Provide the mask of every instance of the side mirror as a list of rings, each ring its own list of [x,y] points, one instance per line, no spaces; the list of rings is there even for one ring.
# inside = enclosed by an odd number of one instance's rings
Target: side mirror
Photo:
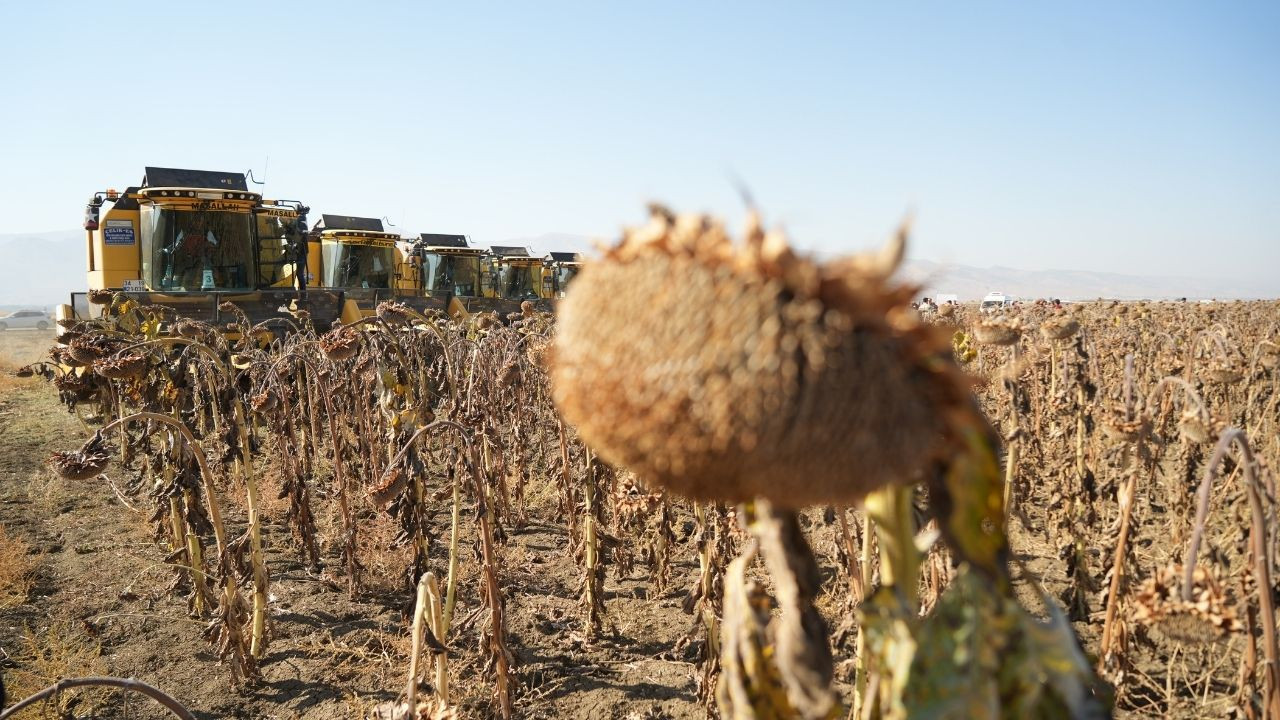
[[[92,231],[98,230],[100,226],[99,218],[100,204],[91,201],[86,207],[83,226],[85,230]]]

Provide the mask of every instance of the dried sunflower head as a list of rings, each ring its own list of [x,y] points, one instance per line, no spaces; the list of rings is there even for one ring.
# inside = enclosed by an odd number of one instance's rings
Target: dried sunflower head
[[[530,318],[534,316],[535,312],[535,307],[533,302],[529,300],[523,300],[520,305],[520,311],[523,318]]]
[[[549,362],[554,398],[563,415],[606,461],[631,469],[645,481],[694,498],[738,501],[761,495],[783,508],[855,502],[879,486],[911,480],[940,450],[943,420],[940,408],[968,391],[953,361],[947,333],[921,322],[909,305],[916,288],[888,282],[902,255],[905,230],[880,254],[819,263],[795,255],[781,233],[764,233],[754,215],[749,221],[745,246],[734,246],[720,223],[699,215],[678,216],[654,206],[650,225],[627,236],[600,259],[587,263],[559,305],[557,333]]]
[[[81,481],[95,477],[105,469],[110,459],[110,452],[101,433],[97,433],[78,451],[56,451],[51,454],[49,461],[57,473],[65,479]]]
[[[1263,342],[1258,360],[1260,365],[1266,369],[1273,370],[1280,366],[1280,345],[1268,342]]]
[[[1183,568],[1177,564],[1159,569],[1141,584],[1132,598],[1134,607],[1133,620],[1152,628],[1169,639],[1188,644],[1201,645],[1222,640],[1243,630],[1242,624],[1213,572],[1202,565],[1197,565],[1194,571],[1190,599],[1182,599]]]
[[[337,326],[321,337],[319,341],[321,349],[330,360],[339,361],[348,359],[354,356],[358,350],[360,345],[361,333],[356,328],[349,326]]]
[[[250,406],[252,411],[260,414],[268,412],[272,410],[278,406],[279,400],[278,395],[270,389],[266,389],[250,397]]]
[[[172,326],[171,331],[178,336],[194,339],[198,339],[203,337],[207,334],[213,332],[213,327],[204,322],[193,320],[189,318],[179,318]]]
[[[376,307],[376,313],[378,317],[390,323],[411,324],[414,318],[414,313],[407,305],[401,302],[391,301],[383,301]]]
[[[1212,424],[1204,418],[1193,408],[1189,408],[1181,414],[1178,424],[1178,427],[1181,435],[1191,443],[1205,443],[1211,441],[1213,434]]]
[[[59,375],[54,378],[54,385],[62,392],[70,393],[86,398],[92,395],[93,389],[93,385],[87,377],[76,372],[69,372]]]
[[[128,353],[123,355],[114,355],[103,358],[94,363],[93,368],[95,372],[107,378],[121,380],[139,377],[147,370],[147,360],[145,356],[133,353]]]
[[[57,364],[72,368],[81,367],[85,364],[77,360],[72,356],[68,347],[58,346],[52,346],[49,351],[50,358]]]
[[[955,313],[955,305],[949,303],[945,303],[938,306],[937,312],[939,316],[945,318],[952,317]]]
[[[1045,320],[1040,326],[1040,331],[1044,338],[1050,340],[1061,340],[1073,336],[1079,329],[1079,322],[1068,315],[1055,315]]]
[[[548,355],[548,351],[550,347],[550,340],[536,336],[526,344],[526,358],[532,367],[543,367]]]
[[[1022,327],[1018,320],[1011,318],[995,318],[977,322],[974,327],[974,333],[978,341],[984,344],[1003,346],[1009,346],[1017,343],[1022,331]]]
[[[368,490],[367,495],[375,505],[386,505],[393,501],[408,485],[409,475],[402,467],[395,467],[386,472],[379,482]]]
[[[100,305],[106,305],[111,303],[114,296],[113,290],[105,289],[92,289],[88,291],[87,298],[89,303]]]
[[[505,361],[499,373],[499,385],[504,388],[512,388],[517,384],[520,378],[520,368],[516,356],[512,356]]]
[[[68,348],[71,356],[80,363],[84,365],[89,365],[113,353],[123,346],[119,341],[106,335],[82,335],[75,338],[69,343]]]
[[[1113,439],[1133,442],[1144,437],[1151,431],[1151,419],[1139,413],[1134,419],[1127,419],[1125,410],[1122,406],[1103,413],[1101,424],[1104,434]]]
[[[1219,360],[1211,363],[1207,369],[1203,371],[1202,376],[1207,380],[1213,383],[1220,384],[1229,384],[1238,382],[1244,377],[1244,373],[1227,362]]]

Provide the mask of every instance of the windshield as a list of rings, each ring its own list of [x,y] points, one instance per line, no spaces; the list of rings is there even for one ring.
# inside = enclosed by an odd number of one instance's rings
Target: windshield
[[[394,269],[394,247],[324,242],[322,246],[323,286],[337,288],[390,288]]]
[[[425,284],[423,289],[430,293],[451,293],[458,296],[469,297],[476,297],[479,282],[480,260],[478,256],[447,255],[432,252],[424,253],[425,266],[424,271]]]
[[[503,264],[499,271],[499,288],[504,299],[534,299],[540,297],[538,291],[541,284],[541,265],[529,265],[521,266],[509,264]]]
[[[150,289],[188,291],[234,289],[250,289],[256,286],[252,216],[248,213],[170,209],[144,204],[142,208],[142,279]]]
[[[555,290],[557,294],[562,297],[572,279],[579,273],[580,266],[575,265],[565,266],[563,265],[556,268],[555,277]]]

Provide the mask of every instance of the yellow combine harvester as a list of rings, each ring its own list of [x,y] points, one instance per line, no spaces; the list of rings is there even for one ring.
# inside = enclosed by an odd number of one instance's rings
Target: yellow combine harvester
[[[519,311],[522,302],[531,301],[537,311],[551,312],[552,285],[545,258],[532,255],[527,247],[511,246],[492,246],[484,262],[482,277],[482,295],[493,300],[500,315],[504,317],[510,313]]]
[[[380,302],[415,294],[416,289],[407,278],[405,250],[401,246],[402,237],[398,234],[386,232],[381,219],[324,214],[309,235],[307,257],[308,283],[325,291],[342,292],[345,299],[341,316],[342,321],[348,324],[373,314]]]
[[[297,271],[304,263],[307,207],[296,201],[264,200],[260,194],[249,191],[243,173],[148,167],[140,186],[95,193],[87,206],[84,225],[87,234],[88,290],[119,290],[140,303],[170,308],[176,315],[220,324],[232,320],[218,307],[224,300],[234,303],[255,322],[288,315],[289,310],[306,310],[321,330],[338,318],[344,300],[341,292],[308,289]],[[58,307],[57,319],[88,319],[100,312],[99,306],[89,304],[86,293],[71,293],[71,304]]]
[[[567,287],[580,270],[583,262],[582,254],[570,252],[558,252],[552,251],[545,260],[546,266],[543,283],[543,297],[560,299],[564,297]]]
[[[454,318],[464,320],[476,314],[500,309],[492,299],[485,296],[483,289],[487,283],[481,268],[487,253],[481,248],[472,247],[464,235],[422,233],[407,251],[406,286],[417,290],[418,302],[408,301],[412,305],[422,305],[445,311]]]

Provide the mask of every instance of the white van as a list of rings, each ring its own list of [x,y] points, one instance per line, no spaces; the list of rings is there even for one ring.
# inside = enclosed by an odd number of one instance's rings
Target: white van
[[[982,299],[980,306],[980,311],[985,312],[993,312],[1012,305],[1015,299],[1000,292],[991,292]]]

